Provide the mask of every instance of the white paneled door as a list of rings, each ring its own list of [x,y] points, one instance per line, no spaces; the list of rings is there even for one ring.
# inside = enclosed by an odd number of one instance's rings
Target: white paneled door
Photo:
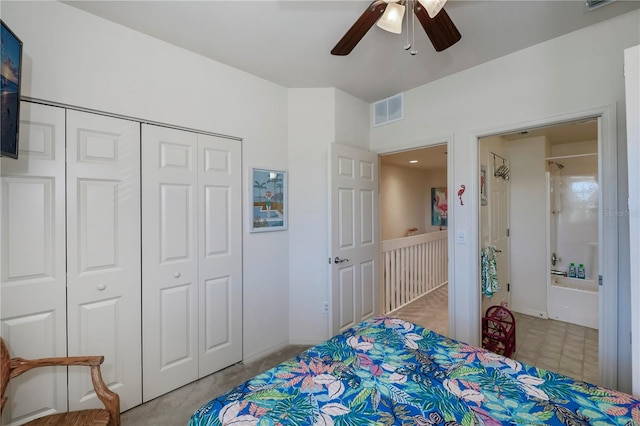
[[[338,144],[332,144],[330,150],[329,169],[330,183],[330,221],[329,225],[330,239],[329,249],[331,306],[331,333],[336,334],[379,312],[379,259],[380,255],[377,225],[378,221],[378,158],[377,154]]]
[[[121,409],[125,410],[141,403],[141,325],[140,166],[140,123],[131,121],[70,110],[67,113],[67,245],[68,355],[100,354],[105,356],[102,373],[107,385],[120,395]],[[69,369],[69,400],[71,409],[81,409],[100,404],[94,393],[86,372],[79,369]]]
[[[491,305],[497,305],[503,302],[508,305],[510,301],[509,282],[510,284],[510,251],[509,228],[509,181],[501,177],[494,176],[494,171],[503,164],[507,167],[509,166],[508,162],[500,160],[499,158],[489,154],[488,164],[492,165],[488,173],[488,182],[489,200],[488,204],[489,210],[489,217],[490,235],[489,244],[493,245],[496,249],[496,269],[499,285],[500,283],[500,291],[495,293],[492,298],[486,300],[486,304]],[[502,144],[500,147],[494,146],[495,153],[506,158],[508,153]],[[484,306],[485,311],[489,306]]]
[[[12,355],[27,358],[66,356],[66,343],[65,210],[65,109],[22,102],[21,107],[19,159],[1,158],[1,209],[1,312],[2,335]],[[7,425],[21,423],[44,414],[67,411],[67,373],[65,367],[38,370],[12,380],[7,395],[11,403],[5,407],[1,424]]]
[[[241,360],[241,288],[242,282],[241,259],[241,156],[239,143],[210,136],[144,124],[143,129],[143,252],[143,317],[144,373],[143,400],[147,401],[197,379]]]
[[[198,251],[197,218],[197,136],[193,133],[143,124],[142,133],[142,157],[143,193],[142,202],[144,218],[142,229],[143,250],[143,348],[143,368],[144,372],[143,401],[147,401],[198,378],[197,279]]]
[[[203,377],[237,362],[242,359],[242,272],[241,151],[240,142],[207,135],[198,135],[198,233],[199,239],[198,278],[199,346],[199,377]]]

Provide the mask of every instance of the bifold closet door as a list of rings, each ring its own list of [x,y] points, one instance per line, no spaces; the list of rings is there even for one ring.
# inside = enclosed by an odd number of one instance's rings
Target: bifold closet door
[[[143,124],[143,177],[143,342],[144,402],[241,360],[242,340],[241,329],[242,308],[241,150],[239,142],[195,133]]]
[[[140,124],[132,121],[69,110],[67,116],[67,250],[68,352],[70,356],[93,354],[105,355],[101,370],[106,384],[120,396],[121,411],[141,404],[141,311],[140,172]],[[71,409],[82,409],[100,405],[85,371],[70,368],[69,373],[69,403]]]
[[[66,334],[65,254],[65,109],[22,102],[20,113],[19,159],[1,158],[1,230],[2,234],[1,277],[0,291],[2,336],[12,356],[31,358],[66,356]],[[64,367],[38,370],[13,379],[6,394],[9,401],[4,410],[1,424],[8,425],[21,423],[42,415],[67,411],[67,371]]]
[[[241,149],[240,142],[207,135],[198,135],[198,209],[199,261],[198,265],[199,317],[199,377],[205,376],[242,360],[242,272]]]
[[[142,206],[144,218],[142,232],[144,250],[142,254],[143,272],[143,304],[142,308],[143,324],[143,401],[147,401],[197,379],[198,375],[198,310],[197,267],[198,263],[197,208],[197,136],[193,133],[150,125],[142,125],[142,132]]]

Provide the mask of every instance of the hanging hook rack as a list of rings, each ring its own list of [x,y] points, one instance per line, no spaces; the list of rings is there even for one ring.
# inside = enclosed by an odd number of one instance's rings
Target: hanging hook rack
[[[505,180],[509,180],[509,173],[510,169],[509,168],[506,164],[507,159],[493,152],[490,153],[493,155],[494,165],[494,177],[499,177]],[[496,165],[496,158],[498,158],[502,160],[502,165],[498,167]]]

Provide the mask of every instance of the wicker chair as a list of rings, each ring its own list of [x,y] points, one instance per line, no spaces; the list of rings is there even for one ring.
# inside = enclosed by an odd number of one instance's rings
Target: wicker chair
[[[25,424],[32,426],[39,425],[51,426],[56,425],[74,426],[89,425],[103,425],[120,426],[120,407],[119,396],[108,388],[104,382],[101,373],[100,366],[104,360],[104,356],[59,357],[28,360],[20,358],[10,358],[9,352],[2,338],[0,338],[0,386],[0,394],[1,400],[0,415],[6,403],[5,391],[10,380],[34,368],[48,366],[86,366],[90,367],[91,376],[95,392],[104,405],[106,409],[90,409],[54,414],[36,419]]]

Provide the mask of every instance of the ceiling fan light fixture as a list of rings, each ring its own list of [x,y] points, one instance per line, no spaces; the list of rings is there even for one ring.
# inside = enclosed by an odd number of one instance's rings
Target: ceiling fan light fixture
[[[404,16],[405,10],[405,6],[397,3],[388,3],[384,12],[380,18],[375,24],[382,29],[392,33],[399,34],[402,32],[402,21]]]
[[[422,4],[425,8],[430,18],[434,18],[442,9],[447,1],[448,0],[418,0],[420,4]]]

